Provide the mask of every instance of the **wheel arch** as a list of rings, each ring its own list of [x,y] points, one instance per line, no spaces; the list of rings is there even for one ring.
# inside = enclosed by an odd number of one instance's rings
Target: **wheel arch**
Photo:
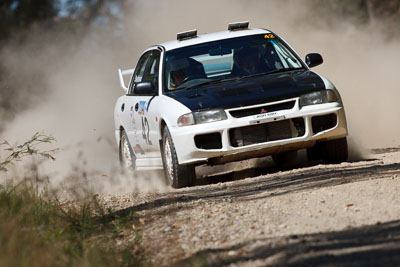
[[[121,124],[118,129],[119,131],[119,137],[118,144],[120,150],[121,144],[121,137],[123,133],[125,130],[123,126]]]
[[[129,145],[130,150],[134,159],[136,160],[137,159],[135,150],[133,148],[130,142],[129,137],[126,132],[123,126],[121,125],[119,128],[119,135],[118,150],[119,158],[121,162],[121,156],[122,158],[121,151],[122,153],[121,146],[122,145],[121,142],[123,133],[125,133],[127,141]]]
[[[118,153],[121,161],[121,143],[122,135],[125,130],[123,126],[122,125],[117,129],[119,130],[119,134],[118,147]]]
[[[162,155],[163,151],[163,136],[165,127],[167,127],[167,124],[164,119],[160,119],[159,127],[159,131],[160,137],[161,137],[159,141],[160,152]]]
[[[161,138],[162,140],[164,129],[167,125],[166,121],[162,118],[163,119],[160,119],[159,129]]]

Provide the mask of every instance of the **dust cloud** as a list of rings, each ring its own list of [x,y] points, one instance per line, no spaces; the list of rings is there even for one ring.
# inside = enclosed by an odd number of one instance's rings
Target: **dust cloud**
[[[306,0],[268,1],[217,1],[203,1],[199,2],[178,0],[167,1],[139,1],[131,5],[132,20],[127,20],[127,32],[129,37],[137,36],[137,28],[143,30],[140,37],[152,44],[162,40],[173,39],[177,32],[195,28],[201,33],[225,30],[229,22],[249,20],[251,27],[267,28],[277,33],[292,45],[302,57],[311,52],[320,52],[324,58],[325,63],[313,70],[325,76],[333,82],[341,93],[345,105],[350,135],[349,140],[352,154],[358,154],[371,148],[400,146],[400,124],[395,122],[400,113],[400,107],[397,103],[400,93],[396,75],[400,54],[398,48],[400,44],[400,39],[387,39],[382,25],[376,24],[368,26],[356,26],[339,19],[330,18],[325,21],[312,9],[311,2]]]
[[[195,28],[201,33],[225,30],[229,22],[249,20],[251,28],[267,28],[276,32],[293,46],[303,58],[308,52],[319,52],[324,56],[325,64],[312,70],[328,77],[341,92],[346,108],[352,150],[356,154],[368,148],[400,146],[400,126],[398,122],[400,91],[397,84],[397,65],[400,61],[399,40],[387,40],[376,26],[358,28],[341,21],[327,27],[321,27],[307,1],[286,0],[256,1],[223,0],[219,1],[141,0],[128,2],[124,9],[124,19],[120,30],[95,28],[79,37],[59,34],[43,33],[39,36],[32,36],[26,44],[6,47],[0,54],[2,65],[20,86],[18,94],[19,103],[31,107],[15,114],[13,121],[7,121],[0,137],[13,143],[20,143],[40,130],[55,137],[60,150],[56,155],[57,161],[40,164],[41,173],[65,181],[82,173],[94,175],[93,184],[101,185],[103,193],[147,187],[118,172],[118,150],[114,139],[113,106],[118,96],[122,95],[117,75],[117,68],[132,68],[143,50],[151,45],[174,39],[177,32]],[[161,191],[159,175],[144,179],[148,185],[156,184]],[[40,78],[40,82],[30,77]],[[35,88],[35,84],[43,88]]]

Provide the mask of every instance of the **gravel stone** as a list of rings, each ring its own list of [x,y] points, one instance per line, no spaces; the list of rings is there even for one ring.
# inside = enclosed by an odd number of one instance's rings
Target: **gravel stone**
[[[219,183],[206,183],[207,178],[217,182],[218,175],[201,177],[197,186],[161,193],[142,193],[108,196],[100,196],[101,201],[105,207],[115,210],[132,209],[139,218],[139,223],[135,226],[141,230],[142,244],[155,266],[173,266],[180,263],[185,267],[185,260],[200,260],[210,266],[216,265],[235,266],[266,266],[281,263],[289,258],[294,262],[301,262],[318,255],[307,250],[308,243],[328,242],[330,234],[356,229],[368,229],[373,226],[377,227],[400,220],[400,169],[395,166],[400,163],[400,149],[371,155],[371,159],[335,165],[303,165],[287,171],[276,171],[276,167],[268,166],[254,177],[240,177],[240,173],[232,174],[236,180]],[[342,248],[338,247],[333,253],[351,253]],[[292,246],[296,246],[296,253],[287,250]],[[122,238],[133,238],[125,232]],[[355,250],[359,248],[347,248]]]

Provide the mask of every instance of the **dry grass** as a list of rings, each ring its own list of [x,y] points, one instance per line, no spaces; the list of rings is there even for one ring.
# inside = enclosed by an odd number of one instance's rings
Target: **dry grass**
[[[27,177],[18,183],[10,182],[0,185],[0,266],[136,266],[146,265],[144,253],[140,247],[140,234],[131,227],[136,221],[133,215],[122,218],[115,218],[112,222],[100,219],[108,212],[104,211],[95,196],[80,202],[61,203],[55,196],[54,192],[50,192],[43,180],[36,177]],[[28,141],[21,145],[14,147],[5,142],[9,155],[4,161],[0,162],[1,171],[6,171],[8,165],[13,164],[25,156],[36,155],[54,159],[52,155],[54,150],[42,152],[35,148],[42,143],[52,143],[55,139],[37,133]],[[128,229],[135,238],[131,241],[116,245],[119,232]]]

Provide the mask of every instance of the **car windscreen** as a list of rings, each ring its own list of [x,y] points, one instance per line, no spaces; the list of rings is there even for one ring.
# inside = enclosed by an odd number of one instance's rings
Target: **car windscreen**
[[[203,84],[245,77],[250,77],[254,75],[265,75],[279,71],[298,69],[304,68],[301,62],[286,44],[285,44],[273,34],[260,34],[250,36],[227,39],[204,43],[199,44],[167,51],[165,60],[165,67],[164,80],[166,84],[165,88],[169,91],[189,88]]]

